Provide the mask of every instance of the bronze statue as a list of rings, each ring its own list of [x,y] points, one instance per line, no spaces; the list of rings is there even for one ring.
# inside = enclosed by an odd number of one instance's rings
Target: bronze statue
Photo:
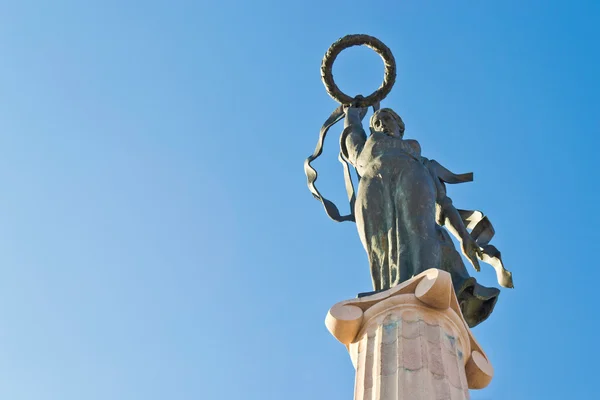
[[[498,250],[489,243],[494,233],[491,223],[481,212],[456,209],[447,194],[445,184],[473,181],[473,174],[454,174],[435,161],[422,157],[420,144],[415,140],[404,138],[405,125],[399,115],[389,108],[379,109],[379,102],[389,91],[395,79],[395,64],[390,51],[377,39],[364,35],[349,35],[335,43],[328,52],[323,62],[323,78],[329,93],[344,104],[337,109],[323,126],[319,142],[314,154],[308,158],[305,167],[311,191],[324,205],[328,215],[337,221],[355,221],[369,260],[374,291],[386,290],[432,267],[448,271],[452,276],[453,284],[465,318],[471,327],[477,325],[489,316],[495,305],[500,290],[479,285],[474,278],[469,276],[462,259],[454,246],[446,228],[460,241],[462,252],[478,272],[480,259],[491,264],[496,268],[499,283],[505,287],[512,287],[512,275],[504,269]],[[358,96],[352,99],[340,92],[333,82],[330,65],[343,48],[358,44],[365,44],[382,54],[386,67],[386,78],[382,87],[368,97]],[[344,117],[345,127],[340,140],[340,160],[344,163],[347,189],[351,206],[351,215],[340,216],[338,209],[321,195],[314,185],[317,175],[310,163],[320,155],[325,136],[329,128]],[[374,113],[370,119],[369,134],[363,129],[362,122],[369,105],[373,105]],[[358,189],[355,194],[350,175],[348,163],[354,167],[359,178]]]

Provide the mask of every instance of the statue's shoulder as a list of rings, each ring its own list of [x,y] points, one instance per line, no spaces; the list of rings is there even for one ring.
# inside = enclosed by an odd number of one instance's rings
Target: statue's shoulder
[[[439,167],[441,167],[441,165],[436,161],[432,159],[429,159],[423,156],[421,156],[421,161],[428,170],[429,170],[433,177],[439,179],[438,175]]]
[[[418,155],[420,156],[421,152],[421,147],[418,141],[413,139],[405,139],[404,142],[408,145],[409,145],[412,150]]]

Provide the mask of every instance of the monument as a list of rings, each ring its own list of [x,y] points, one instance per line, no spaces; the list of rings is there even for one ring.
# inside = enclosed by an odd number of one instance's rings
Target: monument
[[[450,233],[459,241],[462,253],[477,272],[480,268],[479,261],[493,265],[501,287],[513,288],[512,274],[504,268],[500,253],[490,242],[495,232],[490,220],[481,211],[457,209],[447,194],[446,185],[473,181],[473,173],[455,174],[436,161],[422,156],[419,141],[404,138],[405,125],[399,114],[389,108],[380,108],[380,103],[389,93],[396,79],[395,61],[389,48],[376,38],[366,35],[348,35],[335,42],[326,53],[321,68],[323,82],[329,95],[340,104],[323,125],[315,151],[304,163],[310,191],[323,205],[328,216],[337,222],[354,221],[367,254],[374,291],[359,294],[356,299],[343,301],[333,306],[327,315],[326,324],[331,333],[347,347],[356,370],[355,399],[469,399],[469,390],[486,387],[493,375],[491,364],[469,330],[489,317],[497,301],[499,289],[482,286],[468,272],[461,256],[454,246]],[[331,70],[337,56],[344,48],[363,44],[376,51],[384,60],[385,74],[381,87],[367,97],[346,95],[336,86]],[[321,155],[325,138],[330,128],[343,119],[345,124],[340,139],[339,159],[342,163],[350,208],[349,215],[341,215],[336,205],[322,196],[316,186],[317,172],[311,163]],[[373,110],[367,133],[361,124],[370,106]],[[353,168],[359,185],[355,191],[351,176]]]

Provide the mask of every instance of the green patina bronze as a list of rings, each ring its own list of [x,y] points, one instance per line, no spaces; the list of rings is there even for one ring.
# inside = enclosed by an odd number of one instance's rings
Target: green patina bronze
[[[504,268],[499,251],[489,243],[494,234],[493,225],[480,211],[456,209],[447,194],[445,185],[473,181],[473,174],[454,174],[437,162],[422,156],[420,144],[416,140],[404,138],[405,125],[399,115],[389,108],[379,109],[379,103],[389,91],[395,80],[395,63],[390,51],[377,39],[364,35],[350,35],[337,41],[327,53],[323,62],[322,76],[329,94],[342,103],[324,124],[316,150],[304,163],[310,191],[323,204],[328,215],[336,221],[355,221],[361,241],[367,253],[375,292],[391,288],[432,267],[449,272],[465,319],[471,328],[488,318],[496,303],[500,290],[479,285],[468,273],[462,258],[451,240],[449,232],[460,241],[462,253],[479,272],[479,259],[495,267],[500,286],[513,287],[511,273]],[[386,76],[380,89],[367,97],[358,96],[352,99],[340,92],[335,85],[330,70],[334,59],[344,47],[365,44],[382,54],[386,67]],[[342,119],[345,126],[340,138],[340,159],[343,163],[351,212],[343,217],[335,205],[323,197],[316,187],[317,172],[311,164],[321,153],[324,140],[329,128]],[[373,106],[374,113],[370,120],[368,134],[363,127],[362,122],[369,106]],[[358,177],[358,187],[356,192],[350,180],[350,166],[354,167]]]

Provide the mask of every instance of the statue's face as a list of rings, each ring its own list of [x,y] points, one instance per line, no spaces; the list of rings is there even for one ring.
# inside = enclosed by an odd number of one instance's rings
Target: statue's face
[[[382,133],[392,137],[403,138],[403,133],[396,119],[390,114],[386,112],[379,112],[375,117],[372,122],[372,127],[374,131]]]

